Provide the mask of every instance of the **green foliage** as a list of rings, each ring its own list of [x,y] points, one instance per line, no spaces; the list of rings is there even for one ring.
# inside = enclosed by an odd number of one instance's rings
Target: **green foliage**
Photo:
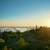
[[[50,33],[49,35],[50,31],[49,30],[48,32],[49,28],[44,28],[40,27],[40,28],[37,29],[37,27],[34,31],[34,29],[28,31],[22,32],[17,31],[19,32],[10,32],[12,31],[8,32],[4,31],[0,36],[0,47],[1,45],[0,49],[1,48],[0,50],[2,49],[5,50],[9,49],[12,50],[10,49],[15,50],[50,50]],[[4,47],[7,46],[6,48]],[[45,31],[45,29],[46,29],[46,30]]]
[[[27,43],[26,42],[23,38],[20,38],[18,42],[18,45],[23,48],[24,47],[26,47]]]

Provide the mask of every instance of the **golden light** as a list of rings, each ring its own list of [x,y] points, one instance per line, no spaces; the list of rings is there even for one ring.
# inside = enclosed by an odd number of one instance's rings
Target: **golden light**
[[[49,19],[45,21],[46,26],[49,27],[50,27],[50,19]]]

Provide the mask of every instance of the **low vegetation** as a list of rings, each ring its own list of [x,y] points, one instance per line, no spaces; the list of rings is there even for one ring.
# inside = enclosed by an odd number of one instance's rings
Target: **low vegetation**
[[[39,27],[41,28],[32,29],[28,31],[23,32],[17,31],[19,32],[15,32],[9,31],[10,32],[4,31],[5,32],[0,32],[0,50],[50,50],[50,28],[44,27]]]

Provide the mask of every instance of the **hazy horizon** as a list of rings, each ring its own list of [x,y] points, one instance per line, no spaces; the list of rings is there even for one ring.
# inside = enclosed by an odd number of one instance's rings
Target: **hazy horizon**
[[[35,25],[40,26],[46,26],[50,27],[50,0],[0,0],[0,26],[4,25],[9,26],[37,26]]]

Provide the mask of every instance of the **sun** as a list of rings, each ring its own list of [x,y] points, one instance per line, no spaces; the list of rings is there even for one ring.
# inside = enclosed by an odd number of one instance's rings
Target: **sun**
[[[50,19],[47,19],[49,20],[45,20],[47,21],[45,22],[47,27],[50,27]]]

